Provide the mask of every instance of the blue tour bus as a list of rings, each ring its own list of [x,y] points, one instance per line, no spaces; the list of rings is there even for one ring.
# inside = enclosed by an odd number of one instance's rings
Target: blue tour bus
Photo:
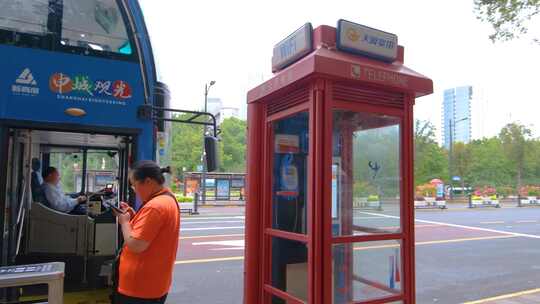
[[[128,184],[128,166],[137,159],[154,159],[162,163],[167,161],[166,139],[169,121],[178,121],[169,116],[171,112],[194,114],[183,122],[215,126],[215,119],[211,116],[213,124],[196,120],[209,114],[168,109],[169,97],[167,86],[158,81],[150,42],[140,6],[136,0],[2,0],[0,5],[0,208],[4,216],[0,217],[1,236],[0,241],[0,266],[59,261],[66,262],[66,303],[70,303],[70,290],[85,291],[105,290],[111,286],[111,263],[120,242],[116,221],[105,206],[123,200],[137,204]],[[60,172],[64,191],[75,196],[84,194],[88,196],[89,215],[71,215],[52,209],[40,193],[41,169],[54,165]],[[24,290],[3,290],[1,297],[11,301],[17,301],[41,291],[28,288]],[[215,137],[206,144],[215,144]],[[92,181],[87,181],[92,171]],[[111,182],[103,187],[106,180]]]

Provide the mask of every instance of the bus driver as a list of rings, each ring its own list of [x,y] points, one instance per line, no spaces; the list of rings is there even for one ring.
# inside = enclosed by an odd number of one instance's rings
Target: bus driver
[[[44,183],[43,184],[43,191],[46,199],[50,207],[58,211],[70,214],[74,214],[83,215],[87,214],[85,205],[86,197],[84,196],[79,196],[75,198],[71,198],[64,193],[61,187],[60,180],[60,175],[58,171],[55,167],[48,167],[43,172]]]

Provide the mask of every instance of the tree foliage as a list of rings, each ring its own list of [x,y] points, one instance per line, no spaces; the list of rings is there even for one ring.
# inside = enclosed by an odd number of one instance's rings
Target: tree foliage
[[[454,171],[451,171],[461,177],[467,176],[470,174],[471,164],[471,160],[472,158],[470,146],[465,144],[461,142],[456,142],[453,147],[453,162],[452,164]],[[463,187],[465,186],[465,182],[463,178],[461,178],[461,186]]]
[[[528,32],[528,24],[531,19],[540,13],[540,0],[475,0],[475,9],[477,16],[480,20],[488,22],[493,26],[494,32],[489,38],[493,41],[508,41],[520,37]],[[537,38],[535,42],[539,42]]]
[[[414,139],[415,143],[415,164],[414,168],[415,172],[415,184],[419,185],[427,183],[433,179],[437,178],[442,179],[447,179],[448,175],[448,154],[443,148],[438,145],[436,141],[435,128],[431,122],[416,120],[415,123],[415,135]]]
[[[203,139],[203,127],[199,125],[182,123],[172,123],[172,132],[170,148],[171,158],[171,164],[174,172],[181,173],[184,169],[188,172],[197,170],[197,166],[202,164],[201,162]],[[176,118],[183,119],[188,119],[192,115],[186,114],[176,116]]]
[[[245,172],[246,152],[246,132],[247,128],[246,121],[232,117],[224,120],[220,127],[222,132],[221,134],[220,149],[220,170],[224,172],[231,172],[240,173]]]
[[[518,189],[525,185],[540,185],[540,139],[533,138],[531,129],[517,122],[506,124],[497,137],[475,140],[467,144],[456,142],[453,147],[452,174],[462,177],[460,186],[471,186],[475,188],[479,187],[492,186],[515,194]],[[448,169],[449,165],[448,151],[437,144],[435,138],[435,128],[431,123],[424,121],[415,121],[415,185],[421,185],[427,183],[432,179],[437,178],[441,179],[448,184],[450,180]]]
[[[525,163],[525,156],[529,147],[528,139],[532,134],[531,130],[524,126],[518,123],[509,123],[501,131],[499,136],[501,140],[504,151],[508,159],[514,170],[516,178],[516,185],[521,188],[523,174]]]
[[[202,164],[201,159],[202,154],[203,132],[203,127],[199,125],[180,123],[173,123],[172,128],[171,157],[172,166],[175,172],[182,173],[184,168],[186,172],[192,172],[197,171],[197,167]],[[221,130],[219,146],[219,171],[224,172],[245,172],[246,138],[246,122],[236,118],[229,118],[224,120],[220,127]],[[182,118],[189,118],[187,116]]]

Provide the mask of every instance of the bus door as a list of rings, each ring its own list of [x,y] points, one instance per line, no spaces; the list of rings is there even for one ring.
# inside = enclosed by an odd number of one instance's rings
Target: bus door
[[[30,199],[28,195],[30,192],[30,169],[31,147],[31,139],[30,132],[23,130],[10,129],[9,134],[7,172],[6,176],[7,178],[5,198],[4,227],[4,235],[10,236],[3,239],[4,247],[3,256],[7,257],[7,263],[10,265],[16,263],[15,259],[21,248],[21,242],[25,218],[25,211],[28,210]]]
[[[76,290],[106,290],[111,282],[105,270],[108,266],[112,269],[112,261],[120,243],[116,219],[106,207],[108,203],[116,203],[129,200],[128,167],[134,151],[134,144],[131,136],[89,134],[0,128],[0,142],[6,142],[0,148],[0,179],[6,180],[0,187],[3,199],[0,206],[4,210],[3,223],[3,236],[0,240],[3,265],[43,263],[53,261],[62,261],[66,263],[66,293]],[[75,216],[56,211],[33,198],[32,176],[37,173],[41,176],[42,169],[49,166],[57,167],[61,174],[62,187],[66,194],[78,195],[85,194],[88,198],[88,214]],[[12,301],[24,299],[11,290],[6,290],[0,297]],[[37,158],[41,163],[40,169],[33,166]],[[24,289],[25,295],[34,294],[34,290]],[[101,213],[91,207],[99,206]],[[103,295],[108,295],[108,291],[104,291]],[[89,181],[91,175],[94,181]]]
[[[21,130],[8,129],[10,128],[0,128],[0,143],[1,147],[0,156],[0,208],[3,212],[1,217],[2,237],[0,238],[1,250],[1,259],[2,265],[12,265],[16,264],[16,257],[21,248],[21,241],[23,234],[23,229],[25,222],[24,211],[28,205],[28,197],[25,195],[28,193],[29,181],[28,177],[29,159],[31,146],[29,132]],[[16,299],[16,290],[13,288],[8,288],[0,291],[0,300],[5,301],[11,301]]]

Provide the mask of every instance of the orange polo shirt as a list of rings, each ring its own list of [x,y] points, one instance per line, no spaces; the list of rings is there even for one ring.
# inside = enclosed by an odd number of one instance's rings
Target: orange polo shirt
[[[150,299],[157,299],[167,294],[171,285],[179,238],[180,216],[176,201],[170,196],[161,194],[168,192],[168,189],[164,189],[142,206],[130,222],[132,227],[132,238],[146,241],[151,244],[144,252],[138,253],[132,252],[125,244],[120,258],[119,279],[119,285],[118,290],[121,294],[132,297]]]

